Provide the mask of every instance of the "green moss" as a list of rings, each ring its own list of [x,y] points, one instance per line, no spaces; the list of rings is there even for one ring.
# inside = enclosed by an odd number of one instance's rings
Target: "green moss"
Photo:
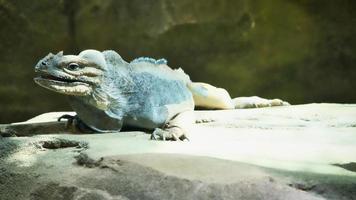
[[[279,97],[293,103],[324,102],[356,102],[356,93],[352,92],[356,86],[356,72],[355,68],[356,58],[356,26],[355,1],[346,0],[334,1],[315,0],[311,1],[303,0],[257,0],[253,1],[241,0],[199,0],[193,1],[183,0],[179,1],[169,0],[126,0],[120,1],[78,0],[74,2],[66,0],[40,0],[36,1],[2,0],[0,4],[0,36],[0,77],[0,111],[4,117],[0,117],[0,123],[23,120],[38,113],[70,109],[63,96],[50,92],[35,85],[32,80],[34,75],[33,67],[39,59],[48,53],[63,50],[67,53],[76,53],[80,50],[90,48],[102,50],[107,49],[117,50],[127,61],[139,56],[149,56],[157,58],[167,58],[169,65],[175,68],[182,67],[194,81],[208,82],[227,89],[233,97],[255,95],[271,98]],[[68,24],[72,19],[73,25]]]

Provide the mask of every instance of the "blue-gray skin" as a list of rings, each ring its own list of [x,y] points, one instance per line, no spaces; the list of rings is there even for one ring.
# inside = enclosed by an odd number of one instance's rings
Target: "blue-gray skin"
[[[63,55],[62,51],[56,55],[50,54],[39,61],[34,70],[40,75],[34,79],[36,83],[46,88],[63,94],[68,95],[70,104],[76,113],[81,122],[91,129],[100,132],[119,131],[123,128],[127,127],[154,130],[153,138],[178,140],[185,138],[185,132],[179,123],[172,123],[181,115],[194,110],[194,102],[192,94],[186,85],[191,82],[189,78],[181,69],[173,70],[167,66],[165,59],[157,60],[146,58],[140,58],[128,63],[123,60],[120,55],[115,52],[110,50],[101,52],[94,50],[85,50],[77,56],[73,55]]]

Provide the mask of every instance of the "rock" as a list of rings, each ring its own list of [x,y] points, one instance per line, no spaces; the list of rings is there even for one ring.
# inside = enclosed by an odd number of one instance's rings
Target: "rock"
[[[306,105],[218,111],[195,111],[197,122],[205,122],[194,125],[190,133],[190,142],[174,142],[152,141],[149,134],[142,132],[126,132],[102,134],[49,134],[19,137],[0,138],[0,192],[0,199],[211,199],[338,199],[342,200],[353,199],[356,195],[356,174],[354,170],[356,146],[355,123],[356,105],[338,104],[310,104]],[[21,126],[32,126],[32,122],[24,122]],[[55,120],[57,114],[51,113],[49,118]],[[36,123],[43,123],[37,119]]]

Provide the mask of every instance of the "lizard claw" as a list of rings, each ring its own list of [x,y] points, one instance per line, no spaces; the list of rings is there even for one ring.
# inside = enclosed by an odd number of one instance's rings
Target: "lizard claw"
[[[56,120],[59,122],[63,119],[72,120],[77,116],[73,116],[68,114],[65,114],[61,116]]]
[[[165,141],[169,140],[174,141],[189,141],[189,140],[186,135],[182,132],[180,128],[176,127],[172,127],[174,128],[164,129],[156,128],[151,135],[151,140],[160,140]]]

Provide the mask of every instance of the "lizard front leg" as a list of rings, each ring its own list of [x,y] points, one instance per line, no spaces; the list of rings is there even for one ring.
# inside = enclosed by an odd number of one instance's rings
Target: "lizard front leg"
[[[74,132],[87,133],[92,133],[97,131],[95,130],[84,123],[77,115],[74,116],[66,114],[58,118],[57,121],[62,121],[60,120],[65,119],[67,120],[66,124],[66,128]]]
[[[180,113],[177,115],[167,123],[165,124],[163,128],[156,128],[152,134],[150,139],[157,140],[164,140],[183,141],[189,141],[188,136],[188,131],[191,125],[193,124],[194,120],[194,115],[193,111],[187,111]]]

